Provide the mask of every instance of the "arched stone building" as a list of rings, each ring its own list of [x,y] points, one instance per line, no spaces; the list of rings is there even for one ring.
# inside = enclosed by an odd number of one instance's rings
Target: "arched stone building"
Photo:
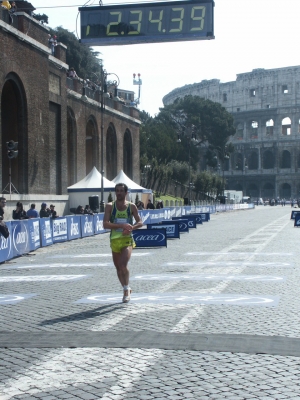
[[[11,140],[18,142],[18,157],[11,160],[11,180],[20,194],[66,195],[68,187],[85,177],[95,167],[101,172],[101,135],[103,131],[103,154],[104,176],[113,179],[121,168],[132,179],[139,182],[139,129],[140,123],[138,110],[133,107],[128,107],[112,99],[104,99],[104,111],[101,107],[101,92],[86,89],[86,96],[82,96],[82,82],[67,78],[66,71],[70,68],[66,63],[66,47],[59,42],[53,56],[48,46],[49,29],[24,12],[17,12],[11,22],[6,9],[0,8],[0,164],[0,194],[3,192],[9,180],[9,162],[6,143]]]
[[[164,97],[162,102],[166,105],[171,104],[176,98],[188,95],[196,95],[222,104],[235,118],[236,134],[231,140],[235,147],[235,151],[225,168],[226,188],[233,190],[242,190],[244,194],[256,198],[261,197],[266,199],[271,197],[290,198],[300,198],[300,192],[300,66],[275,69],[256,69],[249,73],[238,74],[236,81],[223,83],[216,79],[205,81],[175,89]]]

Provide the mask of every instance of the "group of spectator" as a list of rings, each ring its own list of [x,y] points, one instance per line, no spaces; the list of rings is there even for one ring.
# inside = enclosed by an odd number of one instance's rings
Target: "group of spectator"
[[[36,204],[32,203],[29,210],[26,212],[24,209],[22,202],[17,202],[15,210],[13,210],[12,217],[14,220],[18,220],[36,218],[47,218],[45,217],[57,218],[58,216],[57,212],[55,210],[55,205],[51,204],[49,209],[48,207],[47,209],[47,204],[42,202],[41,209],[39,212],[36,209]],[[4,217],[4,208],[6,205],[6,198],[2,197],[0,197],[0,219],[1,221]]]
[[[52,36],[51,34],[48,35],[49,37],[48,41],[49,47],[51,50],[51,52],[54,57],[55,54],[55,47],[56,47],[58,42],[57,41],[57,36],[55,35]]]
[[[163,203],[162,201],[158,201],[155,208],[154,204],[150,201],[152,200],[148,199],[148,203],[146,207],[146,209],[159,209],[163,208]],[[145,209],[144,204],[142,201],[138,201],[136,205],[139,211]]]
[[[85,214],[94,215],[94,214],[89,205],[86,205],[85,208],[81,205],[77,205],[79,206],[76,209],[75,214],[81,215]]]
[[[9,23],[11,24],[13,21],[13,14],[17,11],[17,7],[15,1],[12,1],[11,3],[8,1],[2,1],[1,3],[1,7],[8,10],[10,18]]]

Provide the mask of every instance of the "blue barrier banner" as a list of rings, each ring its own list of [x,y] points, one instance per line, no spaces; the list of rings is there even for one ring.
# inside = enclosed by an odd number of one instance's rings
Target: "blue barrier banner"
[[[176,217],[181,217],[182,215],[182,211],[181,207],[176,207],[175,214]]]
[[[89,215],[87,214],[83,216],[80,216],[81,220],[81,235],[82,237],[86,237],[94,235],[94,228],[93,219],[93,215]]]
[[[300,213],[300,209],[299,211],[295,210],[294,209],[291,213],[291,219],[295,219],[295,215],[298,213]]]
[[[181,214],[182,216],[186,216],[190,214],[192,210],[192,206],[185,206],[181,207]]]
[[[28,224],[28,220],[13,220],[15,221],[11,221],[12,241],[13,256],[16,257],[29,252],[29,237]]]
[[[203,224],[203,215],[205,219],[205,214],[201,213],[203,214],[191,214],[191,215],[196,217],[196,224]]]
[[[104,215],[103,213],[99,214],[101,213],[97,214],[96,213],[93,217],[94,230],[94,234],[100,234],[105,233],[111,231],[109,230],[104,229],[103,225],[103,221]]]
[[[81,217],[76,215],[72,216],[68,216],[66,217],[67,221],[67,234],[68,240],[72,240],[76,239],[81,238]]]
[[[150,223],[157,223],[163,221],[165,216],[164,209],[159,209],[155,210],[152,210],[150,216]]]
[[[29,251],[33,251],[40,247],[41,246],[40,233],[40,218],[34,218],[36,219],[31,219],[27,220],[29,233]]]
[[[8,238],[6,240],[0,233],[0,262],[3,262],[9,259],[13,258],[12,241],[12,235],[11,222],[6,222],[6,224],[9,230],[10,234]]]
[[[40,228],[41,242],[41,246],[43,247],[48,246],[53,244],[52,231],[50,220],[50,218],[40,218]]]
[[[139,210],[138,212],[143,223],[145,225],[151,222],[151,211],[153,210]]]
[[[171,218],[176,216],[176,208],[178,207],[171,207],[169,208],[170,210],[170,219],[173,219]]]
[[[65,217],[58,217],[60,218],[51,219],[52,231],[53,243],[68,241],[68,235],[67,218]]]
[[[177,222],[178,220],[179,224],[179,232],[185,232],[189,233],[189,230],[188,219],[183,217],[174,217],[173,220]]]
[[[188,220],[188,227],[191,228],[197,228],[196,221],[196,217],[192,215],[186,215],[182,218],[173,217],[173,220],[182,219]]]
[[[167,238],[180,238],[179,226],[179,222],[177,221],[163,221],[163,222],[156,224],[149,224],[147,225],[147,229],[156,229],[165,228],[166,230]]]
[[[167,237],[166,230],[165,228],[162,228],[158,229],[147,229],[135,230],[131,233],[133,233],[133,237],[136,244],[136,247],[160,247],[162,246],[167,247]]]
[[[163,209],[164,211],[164,220],[171,220],[171,212],[170,207],[165,208]]]
[[[294,227],[300,227],[300,213],[295,213],[294,223]]]
[[[200,212],[202,213],[198,213],[192,214],[190,215],[201,216],[202,220],[202,222],[208,222],[210,219],[210,213],[208,212]]]

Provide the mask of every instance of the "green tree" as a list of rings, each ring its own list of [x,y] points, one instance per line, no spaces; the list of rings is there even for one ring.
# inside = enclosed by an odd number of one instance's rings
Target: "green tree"
[[[39,21],[43,21],[46,24],[50,23],[48,21],[49,17],[45,14],[33,14],[33,18]]]
[[[64,28],[60,26],[50,30],[50,33],[57,36],[59,42],[61,42],[67,46],[66,58],[66,62],[70,67],[74,67],[78,76],[84,79],[88,78],[94,81],[97,79],[94,74],[96,74],[100,79],[101,73],[101,68],[102,60],[98,58],[100,53],[92,50],[87,46],[81,44],[73,33]]]

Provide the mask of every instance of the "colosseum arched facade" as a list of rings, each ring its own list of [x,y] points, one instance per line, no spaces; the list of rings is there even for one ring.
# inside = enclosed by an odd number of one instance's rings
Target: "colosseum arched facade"
[[[256,69],[251,72],[238,74],[236,81],[221,83],[219,79],[208,80],[178,88],[166,95],[162,100],[165,105],[173,103],[176,98],[188,95],[196,95],[222,104],[234,117],[236,128],[236,134],[231,140],[235,147],[235,151],[224,169],[224,176],[226,180],[226,188],[230,190],[243,190],[244,194],[250,196],[254,199],[261,197],[265,199],[276,197],[285,198],[300,198],[300,182],[299,178],[300,168],[300,66],[275,69]]]

